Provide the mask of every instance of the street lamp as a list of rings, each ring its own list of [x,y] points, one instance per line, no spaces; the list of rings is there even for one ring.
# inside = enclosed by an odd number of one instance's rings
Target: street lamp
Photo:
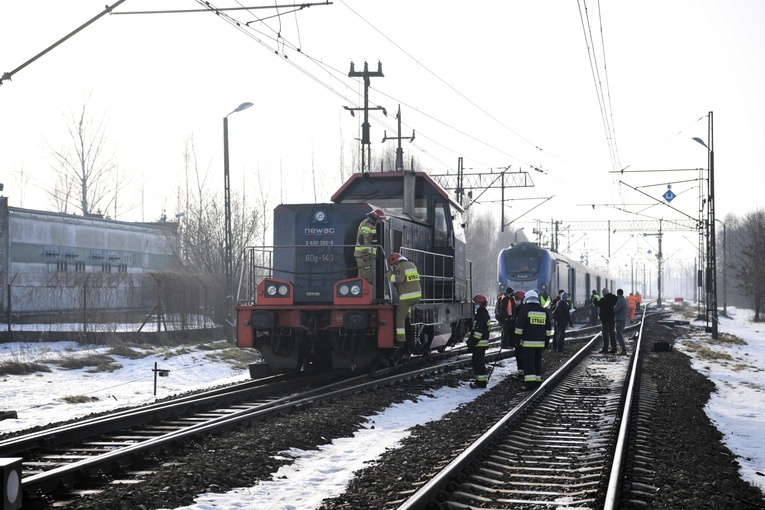
[[[230,202],[229,156],[228,141],[228,117],[232,114],[246,109],[254,105],[249,102],[244,102],[223,118],[224,154],[224,198],[225,220],[225,258],[226,288],[226,296],[228,303],[228,312],[226,334],[229,342],[233,342],[233,329],[234,323],[232,319],[233,299],[232,251],[231,209]]]
[[[708,170],[709,174],[708,183],[708,208],[707,227],[709,231],[709,235],[707,241],[707,267],[706,282],[707,304],[707,323],[711,314],[712,324],[711,331],[713,339],[718,339],[717,293],[716,259],[715,222],[714,189],[714,161],[713,138],[713,112],[710,111],[708,115],[708,144],[698,137],[692,139],[707,148],[708,156]]]

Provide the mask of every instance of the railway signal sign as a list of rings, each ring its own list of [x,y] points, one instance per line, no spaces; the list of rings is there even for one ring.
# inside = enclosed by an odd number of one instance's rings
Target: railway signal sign
[[[672,201],[676,196],[672,191],[673,190],[669,189],[663,194],[663,197],[668,203]]]

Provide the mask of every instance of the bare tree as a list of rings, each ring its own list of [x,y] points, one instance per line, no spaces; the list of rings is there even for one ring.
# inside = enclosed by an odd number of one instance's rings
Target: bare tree
[[[186,167],[186,176],[184,189],[180,190],[178,203],[184,206],[182,225],[179,235],[179,257],[180,269],[187,273],[211,275],[220,281],[220,286],[216,291],[219,303],[216,309],[221,313],[227,310],[226,296],[231,293],[225,291],[225,219],[223,198],[219,195],[208,193],[209,167],[202,172],[199,165],[192,136],[187,142],[184,154],[184,160]],[[241,254],[246,246],[251,245],[258,236],[262,220],[257,206],[249,208],[245,205],[242,193],[233,192],[231,196],[231,211],[240,211],[232,216],[232,271],[235,276],[239,274],[243,262]],[[215,320],[222,321],[223,317],[219,316]]]
[[[51,150],[55,163],[50,166],[57,172],[53,190],[49,191],[50,200],[59,212],[68,212],[69,207],[78,202],[82,215],[101,214],[113,209],[116,217],[116,203],[119,190],[127,183],[121,181],[122,177],[117,171],[116,157],[109,151],[108,144],[106,115],[97,121],[92,119],[88,110],[88,99],[86,99],[78,113],[71,112],[67,120],[67,131],[72,146]],[[80,197],[75,201],[75,193]]]
[[[765,290],[765,267],[761,262],[762,255],[765,251],[765,210],[758,209],[753,212],[749,213],[737,224],[727,232],[729,236],[728,245],[728,250],[732,257],[729,263],[729,267],[734,273],[736,280],[734,285],[742,291],[744,295],[749,298],[749,305],[754,307],[754,321],[759,323],[763,297]]]

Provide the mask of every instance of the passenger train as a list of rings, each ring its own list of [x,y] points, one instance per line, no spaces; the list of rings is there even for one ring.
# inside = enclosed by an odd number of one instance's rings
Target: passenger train
[[[462,340],[472,321],[472,267],[466,256],[462,207],[424,172],[376,172],[354,174],[325,204],[283,204],[275,207],[273,219],[274,240],[272,246],[246,248],[239,284],[237,303],[237,345],[259,350],[272,373],[316,369],[321,371],[364,368],[389,357],[394,349],[396,289],[385,276],[388,256],[396,251],[417,265],[423,297],[411,311],[411,323],[407,324],[407,338],[414,354],[423,354],[433,349],[441,350]],[[381,208],[387,218],[378,224],[378,255],[374,260],[373,286],[359,276],[354,254],[358,227],[368,214]]]
[[[567,292],[571,300],[574,311],[575,320],[581,320],[586,313],[591,300],[591,291],[595,289],[599,295],[602,287],[612,287],[608,276],[586,265],[553,251],[539,247],[536,243],[520,242],[500,251],[497,262],[497,278],[500,294],[508,286],[516,290],[526,290],[536,289],[542,294],[545,290],[553,297],[557,296],[557,292],[561,289]]]

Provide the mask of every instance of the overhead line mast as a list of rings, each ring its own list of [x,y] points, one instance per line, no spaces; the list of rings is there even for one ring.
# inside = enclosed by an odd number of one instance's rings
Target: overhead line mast
[[[370,127],[368,118],[369,110],[382,110],[383,114],[387,116],[386,108],[380,107],[369,107],[369,93],[370,77],[384,77],[382,70],[381,62],[378,61],[378,71],[369,71],[367,62],[365,60],[364,65],[364,70],[360,72],[355,71],[355,67],[353,62],[351,62],[350,69],[348,77],[362,77],[364,82],[364,106],[361,108],[352,108],[345,106],[343,108],[351,112],[351,115],[355,116],[355,111],[360,110],[364,112],[364,116],[362,126],[362,137],[361,142],[362,146],[361,155],[361,173],[370,172],[371,156]],[[365,155],[364,146],[366,146],[368,153],[369,161],[365,161]]]
[[[386,131],[384,131],[383,143],[389,140],[398,140],[398,145],[396,151],[396,171],[404,171],[403,158],[403,150],[401,144],[401,139],[406,139],[410,142],[414,141],[415,135],[414,129],[411,137],[402,137],[401,118],[401,110],[399,105],[396,117],[398,122],[398,135],[395,137],[388,137]],[[414,171],[413,165],[412,167],[411,171]]]
[[[502,190],[502,212],[501,231],[504,232],[505,223],[504,214],[505,188],[526,187],[535,187],[528,173],[524,171],[510,172],[510,166],[506,167],[499,173],[474,173],[464,174],[463,158],[459,156],[457,174],[439,174],[430,176],[446,190],[454,190],[459,204],[468,208],[471,204],[465,205],[465,191],[468,191],[468,198],[475,202],[481,195],[473,199],[472,189],[478,189],[482,190],[481,194],[487,190],[499,188]]]

